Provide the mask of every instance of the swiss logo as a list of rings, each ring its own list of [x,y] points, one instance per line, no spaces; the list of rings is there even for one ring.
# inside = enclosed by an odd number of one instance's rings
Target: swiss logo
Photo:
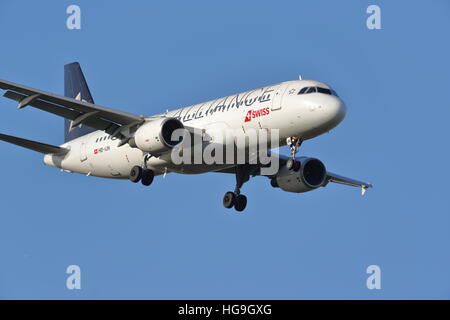
[[[248,122],[255,118],[268,115],[270,113],[270,109],[267,107],[265,108],[254,110],[249,110],[246,115],[245,120],[244,122]]]

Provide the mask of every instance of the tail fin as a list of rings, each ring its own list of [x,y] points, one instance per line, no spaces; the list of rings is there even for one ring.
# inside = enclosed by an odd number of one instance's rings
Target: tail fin
[[[64,95],[67,97],[73,98],[78,100],[82,100],[91,103],[95,103],[92,97],[79,63],[77,62],[73,62],[64,66]],[[80,124],[80,125],[70,130],[70,120],[65,119],[64,132],[64,141],[66,142],[87,134],[96,130],[96,129]]]

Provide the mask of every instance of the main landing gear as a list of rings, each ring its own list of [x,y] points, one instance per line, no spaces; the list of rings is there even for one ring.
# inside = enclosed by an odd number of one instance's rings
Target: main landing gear
[[[240,212],[244,210],[247,204],[247,198],[246,196],[241,194],[237,194],[236,192],[226,192],[223,199],[223,204],[225,208],[230,208],[234,207],[236,211]]]
[[[240,194],[240,190],[243,184],[249,180],[250,175],[245,165],[236,167],[236,186],[234,192],[226,192],[223,199],[223,204],[225,208],[230,208],[234,207],[235,210],[239,212],[243,211],[246,207],[247,203],[247,196]]]
[[[296,171],[296,172],[300,170],[301,164],[300,162],[295,160],[295,156],[298,151],[298,149],[301,145],[303,141],[303,140],[297,137],[287,137],[286,141],[290,148],[291,153],[291,157],[287,160],[286,165],[287,169]]]
[[[129,179],[134,183],[141,181],[141,183],[145,186],[149,186],[153,181],[154,177],[154,173],[152,170],[148,169],[143,169],[143,168],[139,166],[135,166],[131,169]]]

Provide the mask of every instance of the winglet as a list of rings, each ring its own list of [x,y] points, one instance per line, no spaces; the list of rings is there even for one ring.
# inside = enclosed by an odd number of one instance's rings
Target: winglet
[[[367,186],[362,186],[361,189],[361,194],[363,197],[367,189]]]
[[[373,187],[372,184],[365,184],[361,185],[361,194],[363,197],[366,192],[368,188],[372,188]]]

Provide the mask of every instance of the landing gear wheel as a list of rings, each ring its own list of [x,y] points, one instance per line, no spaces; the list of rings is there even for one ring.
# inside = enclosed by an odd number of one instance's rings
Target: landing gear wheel
[[[152,170],[148,169],[144,169],[142,172],[142,174],[141,183],[145,186],[150,186],[153,181],[154,177],[154,173]]]
[[[242,195],[240,194],[236,196],[234,206],[235,210],[239,212],[243,211],[246,207],[247,203],[247,199],[245,195]]]
[[[235,195],[233,192],[226,192],[223,199],[223,204],[225,208],[232,208],[234,205],[236,196]]]
[[[138,166],[135,166],[131,169],[129,178],[131,182],[136,183],[140,181],[142,177],[143,168],[142,170],[142,168]]]
[[[286,165],[287,169],[289,170],[293,170],[297,172],[299,171],[301,167],[301,163],[300,162],[295,160],[291,158],[287,160]]]

